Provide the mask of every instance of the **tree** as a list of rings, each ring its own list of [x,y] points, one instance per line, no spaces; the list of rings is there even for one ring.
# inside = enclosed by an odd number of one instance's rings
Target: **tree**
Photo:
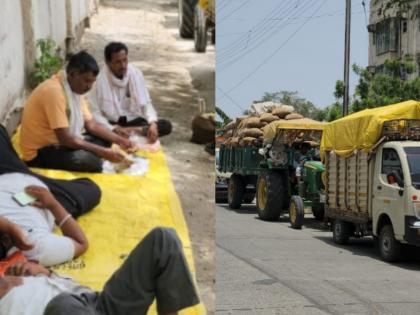
[[[222,122],[218,121],[216,121],[216,127],[219,128],[220,128],[226,125],[232,121],[232,120],[220,107],[216,106],[215,109],[215,110],[217,114],[222,120]]]
[[[311,102],[299,96],[298,91],[283,91],[285,90],[277,92],[265,92],[260,102],[264,102],[268,101],[277,102],[284,104],[293,106],[296,112],[306,117],[318,120],[324,120],[325,114],[323,110],[319,109]]]
[[[386,60],[380,72],[373,74],[368,69],[353,65],[353,71],[359,75],[359,80],[355,90],[354,99],[351,108],[352,112],[356,112],[367,108],[371,108],[401,102],[410,99],[420,99],[420,79],[417,77],[413,79],[408,79],[409,75],[415,72],[416,68],[409,57],[405,61],[395,60]]]

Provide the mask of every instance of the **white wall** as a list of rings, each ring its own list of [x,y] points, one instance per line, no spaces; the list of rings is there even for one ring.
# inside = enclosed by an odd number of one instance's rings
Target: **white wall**
[[[51,37],[62,50],[62,57],[66,52],[66,38],[70,35],[75,36],[77,41],[83,32],[85,18],[95,13],[99,0],[71,0],[67,3],[71,6],[67,11],[66,0],[1,0],[0,21],[0,123],[5,124],[5,119],[17,108],[22,107],[26,88],[27,77],[35,59],[39,54],[35,48],[36,40]]]
[[[13,0],[3,0],[0,12],[0,117],[3,119],[6,114],[23,95],[25,78],[24,75],[24,46],[23,27],[21,13],[21,2]]]
[[[62,46],[65,38],[67,34],[66,19],[66,9],[64,0],[33,0],[33,18],[34,16],[33,24],[35,40],[42,39],[50,37],[58,44]]]

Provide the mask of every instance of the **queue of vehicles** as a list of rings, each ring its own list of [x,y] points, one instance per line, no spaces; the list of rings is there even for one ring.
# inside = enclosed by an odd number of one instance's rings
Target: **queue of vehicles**
[[[332,229],[334,243],[346,245],[351,237],[373,236],[383,260],[391,262],[399,259],[403,244],[420,245],[420,102],[409,101],[401,103],[367,110],[352,114],[327,124],[316,123],[303,125],[280,123],[276,126],[274,138],[262,148],[249,146],[241,148],[231,148],[221,145],[219,155],[219,174],[229,174],[227,194],[229,208],[239,208],[244,200],[245,187],[256,193],[256,205],[259,217],[264,220],[277,220],[281,214],[288,213],[291,226],[299,229],[304,223],[304,213],[311,209],[315,218],[322,220]]]

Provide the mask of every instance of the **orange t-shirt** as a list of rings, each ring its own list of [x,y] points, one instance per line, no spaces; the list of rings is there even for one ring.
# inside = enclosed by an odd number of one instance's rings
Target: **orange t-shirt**
[[[20,139],[20,146],[24,162],[34,159],[37,155],[37,150],[43,147],[59,143],[58,139],[55,134],[54,129],[69,127],[69,120],[66,112],[67,102],[66,96],[58,75],[54,76],[40,84],[30,95],[24,107],[22,117]],[[92,117],[87,104],[82,96],[81,101],[82,110],[85,121],[90,121]]]

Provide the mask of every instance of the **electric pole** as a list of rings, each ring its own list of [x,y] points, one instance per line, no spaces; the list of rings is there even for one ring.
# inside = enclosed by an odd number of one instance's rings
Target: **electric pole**
[[[346,7],[345,30],[345,43],[344,66],[344,80],[343,103],[343,116],[346,116],[348,114],[349,92],[349,73],[350,45],[351,11],[351,0],[346,0]]]

